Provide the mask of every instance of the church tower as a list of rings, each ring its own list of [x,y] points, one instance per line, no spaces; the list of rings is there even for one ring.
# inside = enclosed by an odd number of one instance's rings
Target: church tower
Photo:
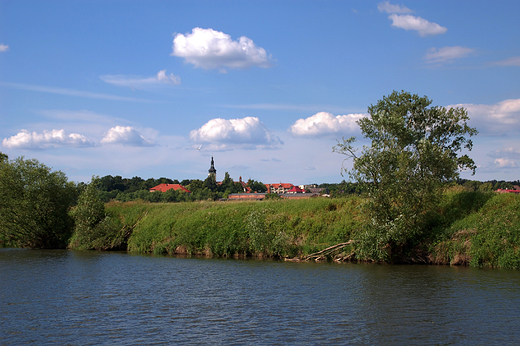
[[[211,162],[211,166],[209,170],[207,171],[209,172],[208,176],[212,176],[214,181],[216,181],[216,172],[217,172],[214,166],[214,160],[212,155]]]

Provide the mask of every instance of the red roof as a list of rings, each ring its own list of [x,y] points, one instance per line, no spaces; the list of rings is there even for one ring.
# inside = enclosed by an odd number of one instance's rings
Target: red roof
[[[150,192],[158,191],[163,192],[165,192],[171,189],[185,191],[183,192],[191,193],[191,191],[190,191],[183,186],[179,184],[160,184],[150,189]]]
[[[306,192],[297,186],[293,186],[290,190],[286,191],[289,193],[293,193],[291,192],[297,193],[301,193]]]
[[[520,190],[502,189],[497,189],[496,192],[499,193],[511,193],[520,194]]]

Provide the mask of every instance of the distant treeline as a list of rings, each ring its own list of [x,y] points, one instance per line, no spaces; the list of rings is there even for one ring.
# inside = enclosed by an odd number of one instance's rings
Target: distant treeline
[[[458,179],[457,184],[464,187],[468,191],[479,191],[484,192],[491,191],[495,191],[499,189],[514,189],[514,186],[520,186],[520,181],[518,180],[514,181],[494,180],[483,182],[474,180],[462,179]]]
[[[140,177],[124,178],[118,175],[114,176],[109,175],[95,179],[95,184],[100,193],[101,200],[105,202],[115,200],[123,202],[137,200],[152,202],[178,202],[204,200],[216,200],[227,197],[230,193],[244,193],[244,187],[239,183],[234,182],[227,172],[222,184],[218,184],[209,177],[204,180],[196,179],[188,179],[180,180],[163,177],[158,179],[150,178],[146,180]],[[461,186],[467,191],[495,191],[499,189],[513,189],[515,185],[520,186],[520,181],[493,180],[484,182],[459,178],[455,184]],[[314,185],[324,189],[321,193],[336,197],[342,197],[350,195],[359,195],[363,193],[363,188],[359,183],[343,181],[339,183],[323,183]],[[190,190],[190,195],[184,192],[171,190],[162,193],[148,192],[151,188],[161,184],[179,184]],[[266,186],[261,182],[249,179],[246,185],[254,192],[266,192]]]
[[[146,180],[139,177],[127,178],[109,175],[92,180],[99,191],[100,197],[102,201],[107,202],[111,200],[115,200],[125,202],[127,201],[140,200],[152,202],[178,202],[208,200],[216,200],[227,197],[230,193],[244,193],[244,186],[239,182],[235,182],[226,171],[223,181],[218,183],[210,176],[204,180],[196,179],[188,179],[180,180],[162,177],[158,179],[151,178]],[[171,189],[165,192],[151,192],[148,190],[160,184],[180,184],[191,192],[189,193],[178,190]],[[245,185],[251,192],[265,192],[267,187],[261,182],[249,179]]]

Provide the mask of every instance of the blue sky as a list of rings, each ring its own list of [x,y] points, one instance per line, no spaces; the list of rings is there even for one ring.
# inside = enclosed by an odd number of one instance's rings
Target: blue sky
[[[89,181],[92,175],[114,175],[182,179],[205,179],[213,154],[219,180],[228,171],[234,179],[250,178],[268,183],[285,182],[299,184],[341,181],[342,156],[331,152],[337,138],[356,136],[361,147],[363,140],[355,121],[366,114],[367,107],[397,89],[428,96],[434,105],[467,107],[471,122],[479,131],[471,154],[478,166],[476,176],[464,171],[461,177],[482,180],[520,180],[520,1],[510,1],[236,1],[0,1],[0,150],[11,157],[35,158],[76,181]]]

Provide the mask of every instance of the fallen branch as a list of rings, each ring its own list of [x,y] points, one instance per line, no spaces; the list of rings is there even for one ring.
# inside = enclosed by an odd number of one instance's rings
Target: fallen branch
[[[320,251],[303,257],[302,259],[303,261],[307,261],[314,258],[315,260],[319,260],[323,259],[327,256],[355,242],[354,240],[351,240],[347,242],[334,245]],[[355,253],[353,253],[345,257],[351,258],[350,257]]]

